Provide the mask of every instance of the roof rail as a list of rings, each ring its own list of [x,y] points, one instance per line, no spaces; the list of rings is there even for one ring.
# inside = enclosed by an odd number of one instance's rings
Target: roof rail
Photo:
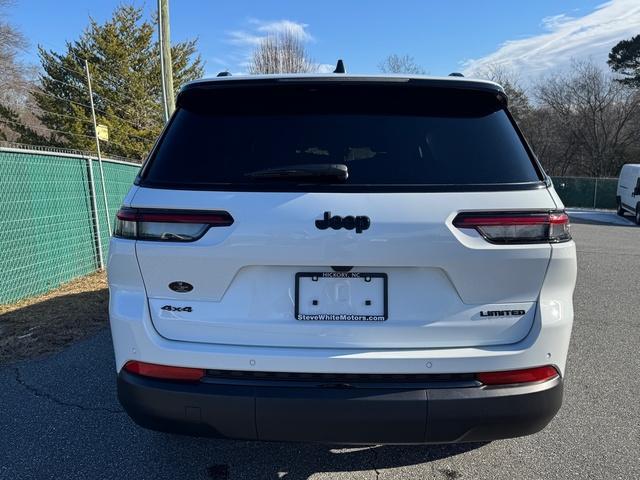
[[[221,71],[215,76],[219,77],[223,77],[232,76],[232,74],[228,71]]]
[[[346,73],[344,64],[342,59],[338,59],[336,67],[333,73],[342,74]]]
[[[464,77],[464,75],[462,73],[458,72],[453,72],[448,75],[448,76],[453,77]]]

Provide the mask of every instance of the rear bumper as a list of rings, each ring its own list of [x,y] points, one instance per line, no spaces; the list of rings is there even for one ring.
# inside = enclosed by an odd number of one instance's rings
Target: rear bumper
[[[276,441],[303,441],[354,444],[386,443],[391,444],[470,442],[488,441],[531,434],[539,431],[549,423],[561,406],[563,387],[560,377],[542,383],[507,387],[398,387],[392,384],[350,388],[324,388],[316,386],[280,386],[272,382],[228,383],[203,382],[191,384],[152,379],[132,374],[122,370],[118,378],[118,397],[124,408],[134,421],[143,427],[161,431],[211,437]]]

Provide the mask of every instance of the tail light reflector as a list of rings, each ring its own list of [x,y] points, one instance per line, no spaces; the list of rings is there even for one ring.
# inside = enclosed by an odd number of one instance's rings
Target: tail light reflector
[[[486,385],[498,385],[517,384],[539,382],[549,380],[559,376],[559,374],[555,367],[548,365],[528,369],[505,371],[477,373],[476,376],[477,380]]]
[[[553,243],[569,241],[571,238],[569,217],[564,211],[554,211],[550,212],[464,212],[457,215],[452,224],[461,229],[474,229],[484,237],[488,242],[499,244]]]
[[[141,240],[183,242],[194,241],[202,237],[209,228],[231,226],[234,220],[228,212],[220,211],[192,211],[145,209],[138,209],[123,207],[117,212],[114,233],[114,237]]]
[[[180,381],[198,381],[205,376],[205,369],[170,366],[160,365],[137,361],[130,361],[125,364],[124,369],[128,372],[147,377]]]

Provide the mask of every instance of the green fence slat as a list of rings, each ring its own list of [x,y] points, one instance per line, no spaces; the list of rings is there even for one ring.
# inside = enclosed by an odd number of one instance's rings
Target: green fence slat
[[[0,150],[0,273],[0,303],[8,303],[46,292],[74,278],[94,272],[98,266],[96,252],[95,227],[93,223],[87,160],[78,156],[59,154],[44,154],[28,151]],[[114,216],[138,171],[138,166],[119,163],[103,162],[109,206],[109,215]],[[104,210],[99,170],[95,161],[94,178],[96,182],[96,197],[99,213]],[[109,234],[106,224],[106,218],[99,218],[105,260],[108,252]]]
[[[102,190],[100,169],[98,160],[92,160],[94,179],[96,183],[96,199],[103,251],[105,262],[107,258],[110,235],[107,222],[107,215],[108,215],[113,229],[116,213],[130,188],[140,167],[108,162],[103,162],[103,172],[104,170],[107,199],[109,210],[105,215],[104,196]]]
[[[599,178],[597,184],[597,191],[595,208],[606,209],[613,209],[617,208],[616,199],[618,179],[616,178]]]
[[[574,177],[561,176],[552,178],[553,183],[556,190],[566,207],[609,209],[616,209],[616,202],[617,178],[604,178]]]

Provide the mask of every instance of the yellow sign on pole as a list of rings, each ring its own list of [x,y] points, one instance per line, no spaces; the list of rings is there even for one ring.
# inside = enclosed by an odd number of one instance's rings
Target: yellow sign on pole
[[[96,127],[96,132],[99,139],[103,141],[109,141],[109,135],[108,128],[106,125],[98,124]]]

